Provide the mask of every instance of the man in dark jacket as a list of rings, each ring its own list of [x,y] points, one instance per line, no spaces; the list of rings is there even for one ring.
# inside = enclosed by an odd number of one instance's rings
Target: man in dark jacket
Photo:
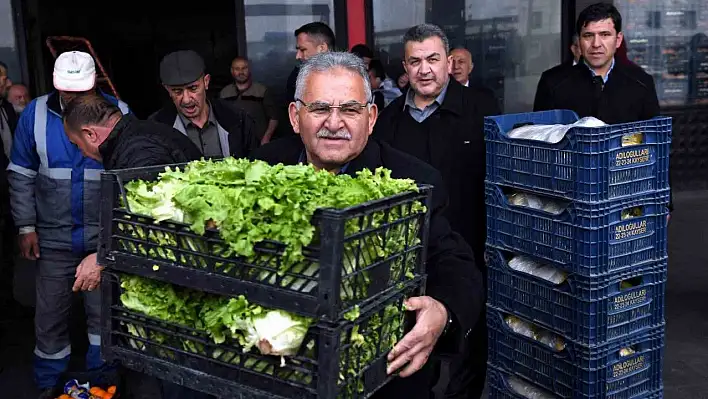
[[[221,99],[207,100],[206,92],[210,82],[210,75],[205,73],[205,65],[203,59],[195,51],[188,50],[174,52],[165,56],[160,65],[160,74],[161,80],[173,103],[154,113],[150,119],[173,127],[188,137],[201,151],[206,158],[219,158],[229,156],[240,158],[247,156],[250,151],[258,145],[255,121],[246,112]]]
[[[331,52],[313,56],[302,66],[296,92],[296,102],[289,105],[289,115],[294,131],[301,136],[279,140],[253,152],[252,157],[273,163],[295,164],[306,161],[319,169],[352,175],[363,169],[374,169],[381,166],[390,169],[394,178],[413,178],[416,182],[434,185],[427,265],[428,278],[426,292],[428,296],[409,298],[408,309],[416,312],[416,325],[389,353],[389,374],[399,370],[399,377],[376,394],[376,398],[430,398],[433,373],[432,366],[428,360],[433,349],[449,345],[454,352],[467,332],[477,323],[483,299],[483,287],[480,273],[475,264],[472,252],[459,235],[453,232],[443,214],[446,201],[441,178],[436,170],[415,158],[369,138],[377,117],[377,107],[371,103],[371,89],[363,60],[350,53]]]
[[[583,58],[574,67],[550,75],[539,82],[534,105],[534,111],[540,111],[556,109],[569,109],[575,111],[579,117],[593,116],[608,124],[615,124],[647,120],[660,115],[660,108],[653,78],[636,65],[625,62],[616,62],[615,55],[623,40],[621,14],[612,4],[598,3],[589,6],[580,13],[576,26]],[[673,210],[672,195],[668,209]]]
[[[450,205],[445,214],[453,230],[461,234],[473,250],[476,262],[485,274],[484,249],[486,238],[486,216],[484,182],[485,174],[485,147],[483,129],[484,116],[500,114],[497,103],[490,92],[472,87],[466,88],[449,75],[450,69],[449,42],[443,31],[435,25],[425,24],[411,28],[403,38],[405,55],[403,65],[409,77],[410,87],[407,93],[394,101],[385,108],[376,124],[374,136],[390,144],[395,148],[408,153],[428,163],[441,172],[444,182],[450,193]],[[479,397],[484,389],[486,370],[486,332],[484,323],[478,323],[476,330],[469,335],[462,355],[453,357],[450,364],[451,378],[446,394],[450,397]]]
[[[647,120],[659,115],[660,110],[653,78],[640,68],[615,61],[615,54],[623,39],[621,15],[612,4],[599,3],[588,7],[579,14],[576,28],[583,57],[579,63],[564,73],[557,73],[539,83],[534,106],[535,111],[558,109],[569,109],[575,111],[580,117],[593,116],[609,124]]]
[[[67,106],[63,117],[65,130],[71,141],[79,147],[84,155],[102,162],[105,170],[141,167],[166,164],[182,163],[202,158],[202,154],[189,138],[173,128],[151,121],[143,121],[130,114],[124,116],[116,106],[99,96],[84,96],[71,101]]]
[[[119,109],[104,98],[97,96],[85,96],[74,100],[69,103],[63,115],[65,131],[70,140],[79,147],[84,155],[102,162],[106,170],[153,166],[188,162],[202,158],[202,153],[188,137],[173,128],[156,122],[139,120],[132,115],[122,115]],[[163,397],[173,399],[205,399],[211,397],[171,383],[162,383]],[[84,260],[96,264],[96,254],[92,254]]]

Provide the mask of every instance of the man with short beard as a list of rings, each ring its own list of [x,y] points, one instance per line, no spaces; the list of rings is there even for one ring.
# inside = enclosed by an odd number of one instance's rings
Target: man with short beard
[[[486,216],[484,182],[485,168],[484,116],[499,114],[498,104],[491,92],[473,87],[465,87],[451,76],[452,58],[448,39],[440,27],[428,23],[409,28],[403,38],[404,54],[403,66],[409,77],[410,87],[406,93],[389,104],[383,111],[377,121],[373,136],[435,167],[442,175],[444,184],[450,195],[450,204],[445,213],[453,230],[460,234],[472,248],[477,265],[486,277],[484,250],[486,238]],[[485,323],[477,323],[466,337],[463,347],[457,350],[463,352],[461,356],[454,353],[450,368],[450,381],[444,397],[479,398],[485,386],[487,339]]]
[[[221,99],[207,100],[207,92],[211,77],[207,74],[204,61],[200,55],[190,49],[171,53],[165,56],[160,65],[160,75],[163,86],[173,102],[153,114],[150,119],[173,127],[190,138],[206,158],[221,158],[231,156],[238,158],[246,157],[251,150],[257,146],[254,120],[244,111]]]
[[[255,120],[256,126],[257,141],[262,145],[267,143],[271,140],[278,125],[277,115],[277,111],[274,99],[267,87],[257,82],[253,82],[249,61],[243,57],[237,57],[232,61],[231,68],[231,74],[234,79],[234,82],[224,87],[220,93],[220,98],[228,101],[245,110]]]

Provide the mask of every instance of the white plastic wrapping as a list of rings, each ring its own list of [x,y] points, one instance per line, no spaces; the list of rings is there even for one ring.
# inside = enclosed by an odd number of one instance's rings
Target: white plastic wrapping
[[[572,124],[566,125],[559,124],[549,125],[528,125],[519,127],[508,132],[506,137],[513,139],[522,139],[546,142],[552,144],[556,144],[560,142],[571,128],[576,127],[601,127],[607,125],[602,121],[593,117],[584,117]]]

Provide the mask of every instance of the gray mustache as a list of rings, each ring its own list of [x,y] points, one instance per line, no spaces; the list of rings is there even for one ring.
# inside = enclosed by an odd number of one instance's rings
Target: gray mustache
[[[348,131],[344,130],[340,130],[336,132],[332,132],[326,129],[321,129],[317,134],[318,139],[319,138],[325,138],[342,139],[351,140],[351,135]]]

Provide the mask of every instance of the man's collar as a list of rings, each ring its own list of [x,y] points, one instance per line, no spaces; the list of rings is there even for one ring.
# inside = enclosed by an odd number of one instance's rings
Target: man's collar
[[[218,123],[215,116],[211,102],[207,101],[206,103],[208,107],[208,118],[206,123],[203,128],[210,124],[217,125]],[[177,113],[181,120],[185,128],[192,125],[196,126],[190,119],[185,116],[177,109]]]
[[[116,124],[111,131],[106,139],[99,146],[99,151],[104,162],[109,159],[114,150],[117,140],[120,134],[125,130],[128,125],[137,118],[131,114],[122,115],[120,120]]]
[[[603,83],[605,83],[606,84],[609,77],[615,65],[615,59],[613,56],[612,61],[610,67],[607,72],[607,73],[603,78]],[[583,62],[590,71],[593,77],[598,76],[596,72],[586,63],[588,62],[583,61]]]
[[[430,106],[434,103],[437,103],[438,106],[442,106],[446,97],[449,85],[451,80],[455,80],[453,78],[449,78],[447,83],[443,87],[441,91],[434,101],[434,102],[427,106],[426,108]],[[409,87],[404,105],[404,111],[406,107],[410,107],[418,109],[414,101],[415,93],[411,87]]]

